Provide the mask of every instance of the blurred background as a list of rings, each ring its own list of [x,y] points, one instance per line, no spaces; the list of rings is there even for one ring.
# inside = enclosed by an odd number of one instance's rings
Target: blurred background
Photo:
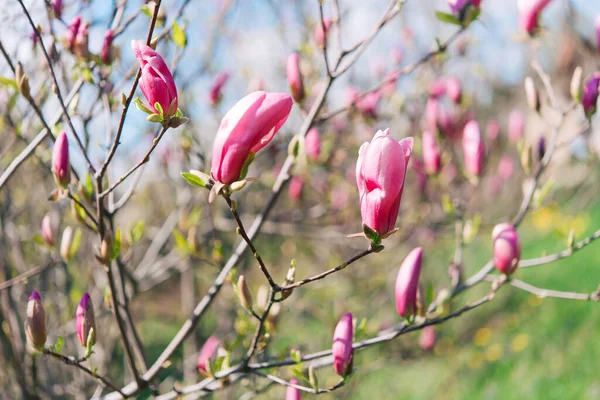
[[[454,256],[456,221],[464,221],[463,275],[468,278],[491,258],[491,227],[514,218],[521,203],[524,185],[541,161],[536,151],[541,136],[548,142],[556,114],[531,63],[536,61],[549,76],[561,106],[570,105],[569,84],[575,67],[582,66],[585,78],[599,68],[599,45],[593,22],[600,13],[600,2],[553,0],[542,15],[540,35],[531,39],[519,30],[516,0],[483,0],[480,18],[456,38],[445,52],[380,90],[371,104],[345,109],[351,89],[366,92],[394,72],[416,62],[460,29],[437,19],[435,11],[450,12],[447,2],[407,0],[348,72],[335,81],[315,125],[322,139],[320,156],[296,164],[291,185],[286,187],[255,243],[276,281],[283,281],[292,259],[296,259],[298,280],[337,265],[367,247],[364,239],[346,237],[362,229],[354,172],[358,148],[379,129],[390,128],[393,138],[416,137],[397,225],[400,231],[384,241],[386,250],[363,259],[327,279],[299,288],[282,305],[267,348],[258,358],[288,357],[291,348],[306,354],[330,348],[333,330],[341,314],[352,312],[360,327],[354,340],[366,339],[399,322],[393,298],[396,273],[407,252],[420,245],[425,250],[421,283],[437,292],[451,285],[447,270]],[[179,175],[193,168],[208,172],[213,138],[224,113],[248,92],[259,89],[288,93],[285,70],[288,54],[297,50],[307,95],[272,142],[255,160],[248,175],[259,179],[234,197],[247,227],[262,208],[287,154],[288,141],[297,133],[325,75],[323,55],[313,36],[319,22],[318,1],[164,1],[161,6],[164,19],[155,32],[167,31],[157,48],[172,69],[180,95],[180,107],[191,122],[167,133],[148,164],[119,187],[109,199],[122,240],[119,262],[133,315],[149,365],[159,356],[211,284],[239,241],[234,222],[222,200],[209,205],[206,191],[190,187]],[[354,361],[355,374],[346,386],[323,398],[498,399],[521,397],[535,399],[600,398],[598,372],[600,308],[592,302],[543,298],[506,286],[490,304],[435,327],[436,345],[424,350],[417,331],[356,353]],[[64,336],[63,354],[76,355],[81,351],[75,334],[74,311],[83,292],[89,292],[95,304],[98,332],[92,365],[118,385],[131,382],[115,322],[107,304],[107,277],[93,256],[98,237],[79,222],[69,202],[47,201],[55,185],[50,172],[51,142],[47,139],[0,190],[0,283],[39,266],[43,272],[0,291],[0,352],[2,399],[23,398],[15,377],[36,367],[41,398],[90,398],[97,384],[77,371],[48,358],[15,357],[14,336],[21,335],[27,299],[32,290],[40,291],[48,317],[48,344]],[[121,25],[127,27],[113,40],[115,58],[111,66],[98,70],[68,52],[62,43],[68,22],[77,14],[90,23],[89,50],[97,54],[121,1],[66,1],[61,19],[50,18],[44,1],[24,1],[34,20],[40,24],[45,45],[57,44],[56,68],[66,94],[81,77],[85,82],[69,111],[94,163],[100,164],[107,154],[107,126],[116,128],[120,114],[120,93],[129,91],[136,65],[129,41],[145,38],[153,4],[127,0]],[[570,112],[561,128],[552,162],[540,179],[538,192],[520,229],[523,260],[555,253],[594,233],[600,225],[597,117],[588,124],[580,107]],[[195,368],[198,349],[210,335],[217,335],[239,359],[254,330],[254,321],[244,312],[228,280],[209,312],[160,374],[160,391],[202,380]],[[30,78],[32,93],[49,119],[59,111],[42,52],[17,1],[8,0],[0,13],[0,39],[12,61],[20,61]],[[29,105],[4,78],[14,78],[4,58],[0,60],[0,174],[43,127]],[[566,259],[515,273],[516,277],[537,287],[584,293],[595,292],[600,282],[599,253],[594,242]],[[340,16],[336,17],[332,0],[324,0],[325,17],[338,19],[327,36],[330,60],[371,33],[388,6],[388,1],[339,0]],[[462,88],[461,102],[439,101],[447,122],[437,135],[442,151],[442,170],[430,176],[423,171],[420,136],[427,125],[427,106],[432,83],[447,77],[459,78]],[[121,143],[109,172],[111,183],[137,163],[151,144],[157,127],[145,121],[146,115],[130,107]],[[465,177],[460,140],[463,124],[471,118],[479,122],[487,150],[484,175],[475,183]],[[56,237],[69,225],[76,229],[78,241],[68,262],[39,238],[41,219],[48,213],[57,224]],[[266,295],[265,279],[248,253],[233,274],[244,273],[256,298]],[[226,399],[248,398],[268,383],[252,377],[211,396]],[[543,99],[540,114],[528,109],[522,82],[528,75],[534,79]],[[485,282],[460,296],[450,307],[456,309],[490,291]],[[330,366],[319,370],[320,386],[332,386],[339,380]],[[510,136],[509,118],[517,111],[525,124],[518,137]],[[78,149],[71,145],[72,163],[82,178],[86,167]],[[217,75],[229,74],[216,101],[209,96]],[[284,398],[284,388],[277,386],[255,396],[266,399]],[[293,376],[288,367],[271,371],[286,379]],[[61,122],[52,129],[69,131]]]

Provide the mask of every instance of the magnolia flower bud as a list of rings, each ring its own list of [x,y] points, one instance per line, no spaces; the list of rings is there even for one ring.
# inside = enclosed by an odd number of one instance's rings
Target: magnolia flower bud
[[[515,144],[519,142],[523,135],[525,122],[523,114],[518,110],[513,110],[509,115],[508,128],[508,132],[507,132],[509,140],[511,143]]]
[[[237,294],[241,304],[244,309],[251,311],[253,307],[253,297],[245,278],[244,275],[240,275],[237,284]]]
[[[208,366],[211,361],[215,361],[220,342],[219,338],[213,335],[209,337],[202,347],[199,353],[197,362],[197,366],[198,370],[201,374],[208,375]]]
[[[47,245],[52,247],[56,244],[56,240],[52,223],[50,215],[45,215],[42,220],[41,230],[42,236],[44,240]]]
[[[56,18],[61,18],[62,14],[63,5],[63,1],[61,0],[52,0],[51,5],[53,11]]]
[[[88,293],[85,293],[77,307],[76,314],[76,327],[77,333],[80,343],[83,347],[92,347],[95,343],[95,333],[90,334],[92,329],[96,331],[94,312],[91,299]]]
[[[290,199],[294,202],[298,202],[300,200],[304,183],[302,178],[297,176],[294,176],[291,180],[291,181],[288,188],[288,195]]]
[[[330,19],[325,19],[322,21],[320,20],[316,23],[314,35],[315,41],[319,47],[323,47],[324,45],[326,35],[327,35],[332,24],[332,20]],[[325,28],[323,31],[323,27]]]
[[[422,263],[422,248],[419,247],[412,250],[405,259],[401,266],[396,280],[395,293],[396,305],[398,314],[406,319],[416,313],[416,307],[417,293],[419,285],[419,279]]]
[[[80,25],[76,35],[73,50],[77,56],[82,58],[87,59],[90,55],[88,47],[89,27],[89,22],[85,22]]]
[[[462,98],[462,94],[461,81],[454,77],[452,77],[447,79],[446,84],[446,93],[451,100],[455,103],[460,103]]]
[[[213,83],[209,92],[209,103],[213,106],[218,105],[221,100],[223,88],[228,81],[230,77],[229,72],[220,72],[214,79]]]
[[[307,156],[311,161],[315,162],[319,159],[321,148],[319,131],[315,128],[311,128],[308,132],[305,138],[305,149]]]
[[[293,52],[288,56],[286,71],[288,84],[293,98],[296,102],[300,102],[304,99],[305,95],[305,91],[299,65],[299,52]]]
[[[434,326],[430,325],[423,328],[420,335],[419,340],[419,344],[421,348],[425,351],[430,351],[434,348],[436,341],[436,334]]]
[[[516,229],[511,225],[507,223],[503,223],[495,226],[492,233],[494,260],[495,266],[497,270],[504,274],[509,275],[513,273],[517,267],[520,259],[521,247]]]
[[[112,61],[112,51],[113,31],[110,29],[108,29],[105,35],[101,51],[99,56],[101,61],[106,64],[110,64]]]
[[[334,369],[337,374],[343,377],[347,375],[351,372],[352,365],[353,349],[352,345],[353,337],[353,318],[351,313],[347,313],[341,318],[336,327],[334,332],[333,339],[332,354],[334,359],[333,364]]]
[[[485,151],[483,141],[480,132],[478,121],[471,120],[465,126],[463,136],[463,149],[466,171],[472,176],[476,177],[480,176],[483,170],[483,160]]]
[[[597,103],[600,87],[600,72],[596,72],[586,79],[583,87],[583,91],[581,103],[585,112],[587,118],[590,119],[594,115],[596,111]]]
[[[60,248],[60,254],[64,261],[69,261],[71,256],[70,251],[71,253],[71,247],[73,240],[73,227],[67,226],[64,230],[62,236]]]
[[[422,146],[423,160],[425,168],[429,174],[436,174],[440,171],[441,163],[441,155],[433,134],[428,131],[424,131],[422,138]]]
[[[72,51],[74,50],[75,43],[77,36],[81,23],[81,17],[77,14],[70,22],[67,28],[68,28],[65,38],[66,44],[68,49]]]
[[[52,171],[56,182],[60,187],[66,188],[70,182],[69,146],[66,133],[63,131],[57,137],[53,147],[52,158]]]
[[[581,67],[577,67],[574,72],[571,80],[570,87],[570,93],[572,97],[575,102],[580,103],[582,94],[582,82],[583,70]]]
[[[525,82],[524,81],[527,102],[530,109],[536,112],[539,112],[541,104],[540,103],[539,95],[532,78],[530,77],[526,77]]]
[[[28,343],[35,349],[40,350],[44,347],[46,340],[46,317],[39,293],[37,291],[33,291],[29,299],[27,306],[26,334]]]
[[[300,400],[301,398],[301,391],[298,389],[294,387],[290,386],[288,386],[286,391],[286,395],[285,400]],[[290,383],[294,385],[298,385],[299,383],[297,379],[294,378],[290,380]]]

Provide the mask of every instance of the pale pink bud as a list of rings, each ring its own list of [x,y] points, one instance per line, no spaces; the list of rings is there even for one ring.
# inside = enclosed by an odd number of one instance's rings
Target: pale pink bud
[[[210,361],[215,361],[220,342],[219,338],[213,335],[209,337],[202,347],[199,353],[197,363],[197,367],[200,373],[207,372],[207,367]]]
[[[81,17],[77,14],[70,22],[67,28],[67,32],[65,36],[65,40],[69,49],[73,51],[78,32],[81,24]]]
[[[479,124],[474,119],[465,125],[463,136],[463,149],[465,161],[465,168],[468,173],[473,176],[479,176],[482,172],[483,168],[484,146],[480,132]]]
[[[167,65],[162,56],[142,41],[137,40],[133,40],[131,46],[138,61],[141,69],[140,88],[149,104],[148,108],[158,114],[161,113],[155,108],[155,104],[159,103],[163,111],[163,118],[174,116],[178,109],[178,98],[177,89],[171,73]]]
[[[441,164],[441,158],[439,149],[436,142],[433,134],[428,131],[424,131],[422,138],[422,147],[423,159],[425,167],[428,173],[432,174],[436,174],[439,172]]]
[[[91,299],[88,293],[85,293],[77,306],[76,315],[76,327],[77,333],[80,343],[83,347],[86,347],[89,335],[92,329],[96,331],[94,311]],[[91,336],[92,341],[91,345],[95,344],[95,335]]]
[[[518,0],[517,6],[519,11],[519,16],[520,26],[522,30],[531,35],[532,35],[539,29],[539,18],[541,13],[544,9],[552,0]]]
[[[446,80],[443,78],[439,78],[429,85],[429,94],[431,97],[436,98],[440,97],[446,93]]]
[[[301,398],[301,391],[298,389],[294,387],[290,386],[288,386],[286,391],[286,395],[285,400],[300,400]],[[297,379],[293,378],[289,382],[294,385],[298,385],[299,383]]]
[[[396,222],[404,185],[408,163],[413,149],[413,137],[406,138],[398,142],[391,138],[388,129],[377,132],[370,143],[366,142],[360,147],[356,168],[356,177],[360,200],[362,220],[368,227],[382,235],[386,234],[393,229]]]
[[[88,21],[81,24],[77,32],[73,49],[74,53],[79,57],[87,59],[90,55],[88,47],[89,25]]]
[[[314,36],[316,44],[320,47],[323,47],[325,40],[325,36],[327,35],[332,24],[332,20],[330,19],[324,19],[322,23],[319,19],[319,22],[318,20],[315,27]],[[323,26],[325,27],[325,31],[323,30]]]
[[[302,178],[296,176],[295,175],[290,182],[288,190],[288,195],[291,200],[296,202],[300,200],[301,195],[303,186],[304,184]]]
[[[293,103],[291,96],[283,93],[270,93],[259,91],[247,95],[235,104],[224,116],[214,140],[212,157],[211,172],[212,178],[227,185],[234,182],[239,178],[244,164],[251,153],[256,153],[268,144],[286,121],[290,113]]]
[[[581,103],[587,117],[590,118],[595,114],[597,105],[598,96],[600,88],[600,72],[596,72],[589,77],[584,84],[582,98]]]
[[[112,49],[111,49],[113,38],[113,31],[110,29],[108,29],[105,35],[104,41],[103,42],[101,51],[99,56],[101,61],[106,64],[110,64],[112,61]]]
[[[513,273],[517,267],[520,259],[521,247],[516,229],[511,225],[507,223],[503,223],[495,226],[492,233],[494,260],[495,265],[497,270],[504,274],[509,275]]]
[[[220,72],[215,78],[209,92],[209,103],[214,106],[220,102],[222,95],[222,90],[224,86],[230,78],[230,74],[227,72]]]
[[[401,266],[398,273],[395,288],[395,296],[397,312],[402,317],[407,318],[416,313],[417,294],[419,285],[419,280],[422,263],[422,248],[417,247],[408,254]]]
[[[507,131],[508,137],[510,142],[514,144],[518,142],[523,136],[525,122],[523,114],[518,110],[514,110],[509,114],[508,129],[508,133]]]
[[[377,115],[376,110],[378,105],[381,98],[381,93],[378,91],[374,91],[368,93],[364,96],[360,98],[356,101],[356,108],[366,117],[375,119]]]
[[[598,51],[600,51],[600,16],[599,14],[596,18],[595,23],[595,29],[597,44]]]
[[[55,235],[50,215],[45,215],[42,220],[41,229],[42,236],[45,242],[49,246],[54,246],[56,242]]]
[[[296,102],[300,102],[304,99],[305,95],[305,91],[299,64],[300,61],[298,52],[294,52],[289,55],[287,62],[287,66],[286,71],[288,84],[293,98]]]
[[[28,343],[34,348],[39,349],[44,347],[46,340],[46,317],[44,308],[42,304],[40,296],[37,291],[33,291],[29,299],[27,306],[26,334]]]
[[[53,146],[52,159],[52,171],[56,181],[59,186],[66,188],[70,182],[69,146],[67,135],[63,130],[58,136]]]
[[[345,376],[351,372],[352,365],[353,349],[352,345],[353,337],[353,318],[351,313],[347,313],[341,317],[341,318],[336,326],[333,337],[332,353],[334,361],[333,366],[336,373],[341,376]]]
[[[509,180],[513,173],[513,159],[509,156],[506,155],[501,158],[499,163],[498,166],[498,176],[504,180]]]
[[[500,127],[498,121],[494,120],[492,120],[488,122],[487,129],[487,135],[490,140],[490,141],[494,141],[498,138],[500,131]]]
[[[315,128],[311,128],[308,132],[305,138],[305,145],[306,153],[309,159],[314,162],[317,161],[320,155],[321,148],[320,141],[320,136],[318,130]]]
[[[436,343],[436,334],[434,326],[430,325],[423,328],[420,335],[419,340],[419,344],[421,348],[425,351],[431,351],[434,347]]]
[[[455,103],[460,103],[462,98],[462,92],[461,83],[456,77],[452,77],[447,79],[446,84],[446,92],[449,98]]]

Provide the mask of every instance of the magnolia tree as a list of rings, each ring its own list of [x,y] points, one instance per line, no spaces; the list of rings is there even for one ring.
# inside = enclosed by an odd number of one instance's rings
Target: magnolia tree
[[[570,144],[591,139],[600,78],[586,62],[600,50],[600,24],[584,33],[569,31],[567,46],[557,64],[542,63],[543,47],[566,33],[545,28],[544,13],[552,11],[570,23],[577,9],[558,0],[520,0],[512,4],[518,39],[527,50],[526,78],[509,94],[486,103],[480,87],[502,85],[445,69],[485,45],[471,38],[495,23],[495,13],[486,12],[487,1],[457,0],[429,4],[408,0],[369,5],[378,16],[363,27],[364,5],[339,0],[253,5],[227,1],[201,6],[199,1],[81,2],[9,0],[1,17],[10,27],[0,32],[1,70],[0,256],[1,386],[9,398],[195,398],[211,394],[248,399],[264,392],[288,399],[349,389],[344,386],[360,384],[361,355],[411,332],[421,331],[418,345],[429,351],[436,345],[436,328],[517,289],[546,297],[598,301],[599,292],[577,293],[536,287],[519,279],[519,271],[568,257],[600,236],[569,238],[565,251],[523,260],[519,228],[529,212],[561,192],[552,180],[564,168]],[[475,239],[489,251],[487,264],[472,265],[462,259]],[[263,62],[254,70],[235,54],[247,52],[248,46]],[[450,260],[436,254],[445,238],[454,243]],[[192,9],[198,2],[207,26],[198,28]],[[248,19],[254,19],[267,33],[248,29]],[[440,36],[418,35],[423,24]],[[423,20],[412,25],[406,15],[419,15]],[[314,335],[300,334],[308,320]],[[533,118],[537,131],[526,128]]]

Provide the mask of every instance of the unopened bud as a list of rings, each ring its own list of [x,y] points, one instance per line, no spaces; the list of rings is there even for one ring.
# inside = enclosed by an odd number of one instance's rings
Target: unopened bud
[[[242,307],[249,311],[251,311],[253,307],[253,297],[245,278],[244,275],[240,275],[237,284],[237,293]]]
[[[62,131],[57,137],[53,147],[52,156],[52,171],[57,185],[63,188],[66,188],[70,182],[69,146],[66,132]]]
[[[581,67],[577,67],[574,72],[572,78],[570,86],[570,92],[573,99],[576,103],[580,103],[582,94],[582,77],[583,71]]]
[[[427,312],[427,307],[425,299],[425,295],[421,284],[419,284],[419,285],[416,298],[416,314],[420,316],[425,316],[426,310]]]
[[[15,81],[21,94],[26,98],[30,98],[30,88],[28,76],[24,72],[23,65],[19,62],[16,67],[15,72]]]
[[[80,343],[83,347],[90,348],[95,344],[95,329],[96,329],[94,312],[91,299],[88,293],[85,293],[82,298],[76,310],[76,327],[77,333]]]
[[[41,229],[42,236],[46,244],[51,247],[55,245],[56,241],[51,219],[49,214],[43,217]]]
[[[158,37],[154,36],[156,37],[153,37],[149,45],[149,47],[150,47],[155,50],[157,46],[158,41]]]
[[[26,334],[28,343],[36,350],[42,350],[46,341],[46,317],[44,308],[42,304],[40,296],[37,291],[33,291],[29,299],[27,307]]]
[[[112,260],[113,252],[113,247],[112,232],[106,232],[100,246],[99,253],[97,257],[98,261],[104,265],[109,266]]]
[[[68,261],[71,257],[71,248],[73,240],[73,227],[67,226],[64,230],[62,236],[60,248],[60,254],[64,261]]]
[[[296,261],[294,258],[291,262],[291,264],[283,284],[284,287],[293,284],[295,280],[296,265]],[[290,289],[286,290],[282,290],[282,299],[286,299],[292,294],[293,290],[294,289]]]
[[[525,89],[527,102],[530,109],[536,112],[539,112],[541,104],[540,103],[539,95],[532,78],[530,77],[526,77],[525,82]]]

